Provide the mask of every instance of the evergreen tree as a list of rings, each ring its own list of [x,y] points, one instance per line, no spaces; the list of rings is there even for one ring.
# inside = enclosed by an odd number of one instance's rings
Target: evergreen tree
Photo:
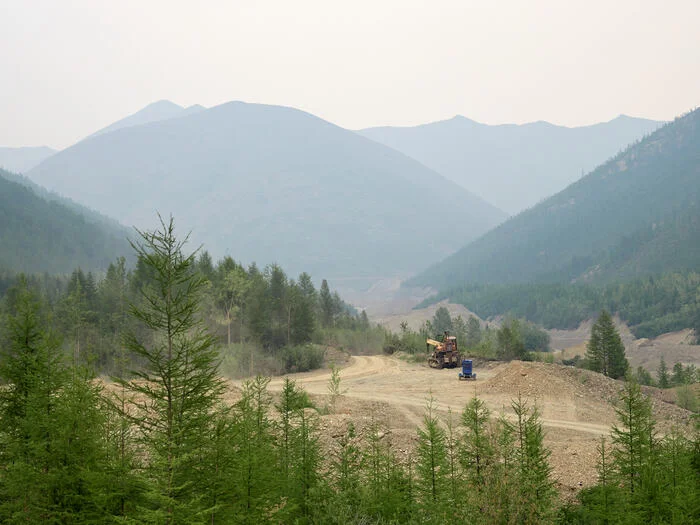
[[[368,430],[365,448],[363,452],[363,489],[362,513],[372,517],[375,522],[386,523],[410,522],[415,510],[415,502],[416,493],[412,467],[409,459],[409,474],[405,473],[390,449],[382,440],[386,432],[380,429],[377,423],[373,419]]]
[[[87,377],[79,373],[70,374],[61,361],[58,341],[42,329],[39,304],[27,287],[26,281],[21,280],[13,299],[14,315],[9,318],[9,339],[0,363],[0,379],[8,384],[0,390],[0,463],[3,467],[0,477],[0,522],[94,522],[106,519],[104,503],[109,497],[111,488],[103,472],[106,466],[106,444],[104,440],[104,411],[101,405],[99,388],[88,381]]]
[[[467,348],[472,348],[477,346],[481,342],[482,336],[481,326],[477,318],[470,316],[467,322],[466,331],[466,338],[464,343]]]
[[[625,355],[625,351],[623,343],[610,315],[606,310],[602,310],[597,320],[594,324],[591,331],[591,336],[587,344],[586,357],[590,369],[616,379],[624,376],[629,366]]]
[[[497,348],[496,352],[499,359],[509,360],[510,359],[520,359],[524,357],[526,352],[524,343],[520,329],[520,324],[518,320],[514,319],[507,319],[498,330],[496,336],[497,344]]]
[[[308,520],[313,510],[313,493],[319,481],[321,460],[321,452],[318,437],[318,419],[315,411],[310,409],[299,409],[297,416],[297,442],[295,467],[293,471],[294,485],[296,489],[295,497],[303,517]]]
[[[462,465],[470,480],[477,491],[482,490],[485,477],[485,472],[492,460],[494,452],[487,427],[491,413],[480,398],[474,397],[467,404],[462,414],[461,422],[465,431],[462,442],[462,450],[461,457]]]
[[[600,443],[597,447],[597,451],[599,456],[599,460],[597,464],[598,477],[598,481],[602,494],[602,507],[600,510],[600,514],[606,522],[611,515],[611,500],[610,496],[612,481],[611,483],[610,461],[605,438],[601,437]]]
[[[150,483],[149,497],[151,504],[142,511],[145,519],[167,523],[182,522],[196,522],[205,510],[201,506],[201,491],[209,474],[201,468],[207,463],[201,460],[210,450],[212,430],[216,420],[213,413],[224,388],[219,378],[217,355],[214,339],[204,328],[198,316],[200,293],[207,282],[193,271],[195,254],[184,255],[182,251],[185,242],[176,239],[172,217],[168,223],[161,220],[161,229],[153,232],[139,232],[141,241],[133,245],[139,258],[152,276],[152,283],[141,288],[142,302],[131,307],[131,315],[154,335],[149,342],[132,333],[126,339],[126,347],[144,362],[143,369],[135,373],[137,380],[128,381],[122,378],[120,382],[135,394],[137,401],[131,415],[141,434],[148,459],[147,472]]]
[[[223,315],[223,319],[227,329],[227,344],[230,345],[232,341],[231,336],[231,327],[233,320],[237,318],[239,322],[239,340],[242,336],[243,310],[249,286],[248,279],[244,269],[231,260],[234,266],[223,273],[218,283],[216,303]]]
[[[210,280],[214,277],[214,268],[212,259],[210,255],[207,250],[202,250],[199,254],[195,266],[196,271],[200,273],[205,279]]]
[[[267,342],[275,348],[279,348],[289,343],[291,330],[291,313],[294,307],[296,297],[290,297],[288,294],[288,280],[283,270],[276,263],[266,268],[266,278],[268,282],[268,286],[267,290],[268,296],[268,335]],[[288,308],[286,307],[288,302],[291,303]]]
[[[495,424],[491,436],[491,448],[494,452],[493,462],[483,472],[485,479],[481,491],[471,494],[474,500],[473,507],[480,509],[484,516],[484,523],[517,523],[521,514],[519,478],[516,443],[516,434],[514,425],[502,415]]]
[[[231,447],[233,456],[231,472],[229,481],[234,502],[231,509],[241,523],[254,524],[259,523],[270,513],[279,493],[280,481],[276,475],[273,424],[270,418],[271,397],[267,391],[268,378],[257,377],[244,383],[242,399],[235,406]]]
[[[620,402],[615,409],[621,426],[614,425],[612,431],[612,441],[614,448],[612,453],[613,465],[619,480],[627,489],[632,496],[638,490],[645,469],[650,465],[652,450],[654,443],[654,422],[651,415],[651,401],[642,393],[638,384],[633,380],[627,380],[620,396]]]
[[[356,442],[356,435],[354,426],[352,422],[348,422],[347,430],[341,437],[339,441],[339,450],[335,453],[331,464],[334,480],[333,479],[334,488],[342,507],[346,508],[355,509],[359,507],[361,500],[360,490],[361,486],[362,454],[360,449]]]
[[[446,518],[455,523],[460,523],[462,514],[466,510],[464,505],[465,501],[463,489],[464,481],[460,466],[460,461],[459,438],[456,432],[452,410],[449,409],[446,423],[445,442],[448,469],[447,474],[448,480],[447,509]]]
[[[278,474],[281,484],[281,496],[287,499],[287,512],[308,518],[312,512],[312,494],[319,480],[318,471],[321,458],[317,434],[317,420],[307,393],[287,378],[284,383],[280,401],[277,406],[280,416],[277,425],[277,446],[279,462]]]
[[[450,494],[449,479],[449,466],[447,454],[447,443],[445,431],[440,426],[435,410],[435,403],[432,395],[427,404],[422,426],[418,430],[418,443],[416,451],[416,493],[423,516],[443,516],[444,506],[447,502]]]
[[[523,517],[527,516],[529,522],[540,523],[551,518],[555,494],[553,482],[550,477],[551,469],[548,460],[551,453],[544,445],[544,433],[537,408],[530,409],[524,401],[519,397],[511,403],[516,416],[515,434],[518,445],[516,457],[519,465],[518,480],[520,503],[520,512]]]
[[[319,304],[321,316],[321,323],[323,327],[328,327],[333,326],[335,320],[334,317],[334,310],[333,297],[331,293],[326,279],[323,279],[319,295]]]
[[[687,384],[691,382],[687,376],[686,371],[681,363],[675,363],[673,367],[673,371],[672,375],[670,379],[670,385],[677,386]]]
[[[651,376],[647,369],[642,366],[638,366],[637,369],[636,378],[640,385],[652,386],[654,384],[654,380]]]
[[[670,380],[667,366],[663,357],[661,357],[660,363],[657,372],[657,381],[659,388],[665,389],[670,387]]]
[[[281,492],[284,497],[291,496],[293,489],[293,477],[292,473],[294,468],[296,444],[296,431],[295,422],[299,411],[312,405],[304,391],[297,386],[295,382],[287,377],[284,381],[279,403],[275,406],[280,415],[277,424],[277,457],[279,461],[279,474],[281,482]]]
[[[453,324],[452,319],[448,310],[444,306],[440,306],[436,311],[431,322],[431,325],[436,334],[442,334],[446,331],[449,332],[453,331]]]

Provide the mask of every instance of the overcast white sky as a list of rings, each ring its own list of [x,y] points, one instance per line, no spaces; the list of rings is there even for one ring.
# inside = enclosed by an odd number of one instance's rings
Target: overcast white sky
[[[700,104],[700,0],[499,0],[469,1],[353,0],[215,1],[137,0],[0,0],[0,146],[43,145],[62,148],[153,101],[166,98],[184,106],[198,103],[209,106],[233,100],[295,106],[350,129],[380,125],[410,125],[463,115],[485,123],[546,121],[572,126],[608,120],[621,113],[667,120]]]

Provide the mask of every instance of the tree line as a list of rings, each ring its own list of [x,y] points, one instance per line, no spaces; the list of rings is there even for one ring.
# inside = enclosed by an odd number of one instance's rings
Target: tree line
[[[255,263],[247,267],[226,256],[215,265],[207,251],[196,254],[189,271],[202,277],[205,284],[197,291],[200,304],[198,314],[217,341],[223,345],[222,358],[228,375],[248,375],[307,370],[321,365],[325,347],[334,346],[352,350],[367,346],[379,348],[384,336],[383,330],[371,325],[365,312],[357,312],[331,290],[325,279],[317,290],[309,274],[303,272],[296,279],[288,277],[280,266],[272,264],[260,270]],[[101,374],[112,374],[119,370],[124,335],[130,331],[141,331],[146,338],[150,336],[130,313],[131,306],[144,300],[142,291],[155,286],[155,273],[145,254],[137,258],[133,268],[129,268],[123,256],[110,264],[102,276],[77,268],[68,276],[42,274],[26,275],[7,272],[0,273],[0,318],[12,312],[16,305],[15,292],[21,281],[39,297],[47,324],[62,342],[62,349],[78,364],[89,367]]]
[[[427,301],[423,305],[446,299],[465,306],[484,319],[507,314],[533,322],[548,328],[574,329],[582,322],[595,316],[603,309],[615,313],[628,324],[636,337],[655,337],[663,333],[689,328],[700,334],[700,273],[688,271],[669,273],[600,285],[576,283],[539,283],[496,285],[486,284],[474,284],[448,289]]]
[[[411,330],[406,322],[400,324],[400,332],[396,334],[388,333],[384,346],[384,352],[390,354],[399,351],[414,355],[420,355],[426,351],[426,338],[435,338],[439,340],[445,331],[457,337],[458,345],[462,352],[477,357],[504,360],[518,359],[523,360],[532,360],[537,352],[550,352],[550,339],[548,334],[536,325],[525,320],[508,316],[496,327],[482,323],[472,315],[466,320],[460,315],[452,317],[446,307],[441,306],[436,311],[432,319],[427,321],[417,330]]]

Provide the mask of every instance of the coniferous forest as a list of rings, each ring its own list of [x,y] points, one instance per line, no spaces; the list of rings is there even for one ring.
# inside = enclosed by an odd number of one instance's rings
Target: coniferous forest
[[[4,292],[0,412],[0,523],[580,523],[653,522],[690,523],[700,518],[700,445],[697,434],[657,434],[649,400],[634,381],[628,381],[617,402],[619,422],[599,444],[599,485],[581,492],[577,503],[562,504],[553,482],[537,404],[520,397],[512,400],[512,417],[494,416],[476,396],[457,414],[442,421],[431,396],[427,401],[415,448],[404,461],[386,444],[379,421],[360,433],[349,423],[331,448],[321,443],[318,421],[324,409],[289,378],[279,394],[268,392],[268,379],[259,374],[233,393],[221,376],[221,345],[248,337],[294,370],[312,365],[314,346],[307,346],[320,328],[322,338],[347,331],[372,332],[364,316],[354,314],[324,283],[317,293],[307,275],[289,281],[279,267],[245,269],[228,259],[215,266],[206,255],[188,254],[171,221],[135,242],[138,265],[129,273],[120,259],[100,282],[76,270],[66,283],[56,279],[16,277]],[[223,282],[220,294],[211,295],[211,281]],[[95,372],[109,370],[111,380],[98,380]],[[335,375],[334,392],[340,394],[339,376]]]
[[[603,309],[617,313],[621,319],[629,324],[632,331],[637,337],[654,337],[664,333],[690,327],[700,334],[700,298],[697,293],[700,282],[700,275],[695,272],[677,272],[639,278],[627,281],[619,281],[607,284],[530,283],[524,284],[472,284],[448,289],[423,304],[445,299],[462,304],[483,318],[509,313],[549,328],[572,329],[583,321],[591,318]]]

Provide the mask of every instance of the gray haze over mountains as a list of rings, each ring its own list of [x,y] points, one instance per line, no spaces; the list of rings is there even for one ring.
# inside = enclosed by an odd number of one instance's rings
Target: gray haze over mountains
[[[150,104],[142,109],[131,115],[117,121],[95,132],[90,136],[95,136],[124,128],[181,117],[197,113],[206,109],[200,105],[193,105],[186,108],[167,100],[162,100]]]
[[[521,125],[485,125],[458,115],[452,119],[413,127],[380,127],[361,130],[361,134],[404,153],[471,191],[503,210],[513,215],[560,191],[635,141],[658,128],[663,123],[650,120],[621,116],[611,121],[590,126],[569,128],[544,122],[537,122]]]
[[[283,107],[233,102],[183,115],[173,105],[160,103],[121,121],[121,125],[90,137],[53,156],[27,174],[33,181],[119,220],[123,224],[147,228],[156,224],[156,210],[166,216],[172,212],[181,230],[192,230],[192,241],[203,244],[216,257],[226,254],[244,262],[279,263],[292,274],[307,270],[317,278],[377,278],[410,274],[440,259],[497,225],[506,214],[404,154],[299,110]],[[151,122],[137,124],[145,116]]]
[[[433,267],[412,279],[413,285],[443,288],[476,283],[524,283],[540,281],[561,282],[630,278],[673,270],[696,270],[700,262],[700,109],[673,121],[594,170],[583,178],[550,198],[510,219]]]
[[[56,152],[57,151],[45,146],[38,147],[19,147],[15,148],[9,147],[0,147],[0,169],[4,169],[11,172],[18,173],[23,173],[31,169]]]

